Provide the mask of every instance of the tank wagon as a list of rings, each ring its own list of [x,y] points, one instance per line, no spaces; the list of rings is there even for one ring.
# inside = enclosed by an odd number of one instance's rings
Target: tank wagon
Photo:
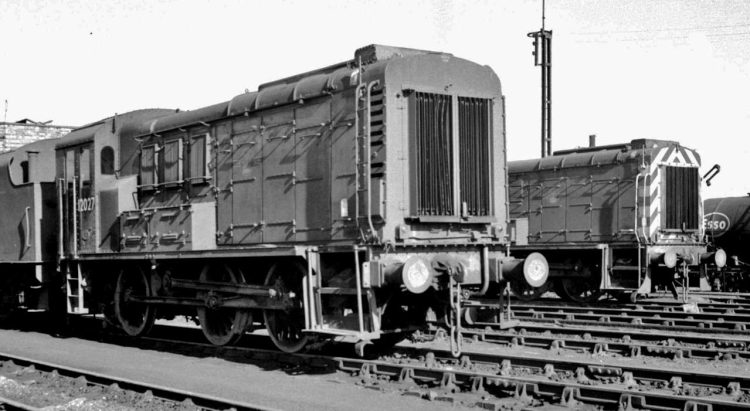
[[[702,288],[712,289],[716,291],[738,291],[745,292],[750,291],[750,280],[748,276],[750,269],[750,251],[747,246],[750,241],[750,196],[706,199],[704,203],[705,218],[704,218],[706,235],[711,249],[716,251],[717,255],[723,252],[726,259],[726,265],[722,267],[711,260],[705,266],[701,278],[705,278],[707,282],[701,284]]]
[[[12,176],[0,189],[13,193],[1,225],[17,241],[4,255],[10,262],[35,262],[36,278],[12,282],[31,286],[3,294],[7,301],[34,287],[50,290],[63,286],[66,314],[101,314],[132,336],[146,333],[158,316],[194,315],[210,343],[228,344],[260,322],[280,349],[291,352],[302,349],[312,336],[337,337],[362,342],[395,340],[424,323],[426,314],[445,319],[457,331],[462,297],[482,293],[507,276],[547,275],[546,261],[538,255],[519,261],[508,256],[510,237],[507,221],[503,96],[498,78],[490,68],[443,53],[374,45],[357,50],[353,60],[265,84],[228,101],[192,111],[149,109],[113,116],[75,130],[67,136],[0,157],[4,172]],[[27,183],[22,182],[17,157],[29,152],[29,170],[36,170]],[[39,152],[31,163],[31,148]]]
[[[700,165],[700,157],[696,152],[671,141],[640,139],[622,145],[598,146],[556,152],[547,158],[509,162],[510,216],[516,220],[517,238],[528,238],[527,243],[514,246],[512,252],[521,256],[533,251],[543,253],[550,265],[549,281],[515,282],[511,284],[515,293],[523,298],[533,298],[551,288],[564,298],[581,302],[596,300],[603,292],[635,299],[637,295],[650,293],[654,286],[663,284],[675,291],[672,285],[674,278],[685,278],[689,268],[698,266],[707,252],[703,238]]]

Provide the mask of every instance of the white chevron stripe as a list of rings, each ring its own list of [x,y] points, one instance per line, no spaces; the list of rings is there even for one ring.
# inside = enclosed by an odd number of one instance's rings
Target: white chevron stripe
[[[650,222],[649,227],[649,235],[653,240],[655,233],[656,235],[660,227],[660,212],[656,212],[653,216]]]
[[[659,190],[660,184],[660,170],[659,168],[660,164],[667,155],[669,151],[669,147],[663,147],[657,152],[649,166],[649,172],[646,178],[647,182],[647,187],[644,187],[645,192],[650,194],[648,206],[645,212],[644,220],[646,220],[645,226],[649,228],[648,233],[649,237],[653,237],[655,223],[660,224],[659,218],[660,194]],[[655,218],[652,220],[652,215]]]
[[[661,173],[657,163],[649,186],[652,194],[650,199],[650,203],[648,209],[648,216],[649,220],[648,224],[649,230],[649,237],[653,240],[656,233],[660,226],[660,206],[661,202],[660,187]]]
[[[676,148],[666,160],[665,163],[671,165],[677,164],[678,165],[683,165],[687,163],[687,162],[683,155],[682,156],[682,151],[678,148]]]
[[[688,149],[685,149],[685,152],[688,158],[691,165],[695,165],[698,166],[700,165],[699,162],[695,156],[695,155],[692,150]]]
[[[652,171],[659,166],[659,164],[663,162],[663,160],[667,155],[667,154],[670,149],[669,147],[663,147],[658,151],[657,155],[653,158],[650,166],[650,170]]]

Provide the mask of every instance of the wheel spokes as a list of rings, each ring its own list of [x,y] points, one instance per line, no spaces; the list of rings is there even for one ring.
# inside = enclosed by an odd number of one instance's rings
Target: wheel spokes
[[[592,302],[598,300],[602,293],[599,287],[599,279],[595,276],[585,278],[564,278],[560,279],[560,285],[558,288],[562,297],[571,301],[585,303]]]
[[[304,326],[304,310],[301,299],[302,291],[302,278],[305,273],[299,264],[290,263],[284,264],[280,263],[271,267],[266,278],[265,284],[273,287],[279,295],[288,295],[293,292],[292,307],[286,310],[263,310],[264,318],[269,335],[277,347],[284,352],[296,352],[300,350],[307,344],[308,338],[303,332]]]
[[[201,324],[201,328],[208,341],[215,345],[225,345],[237,342],[252,322],[252,317],[250,311],[227,308],[205,306],[197,309],[198,316]],[[198,280],[236,284],[243,283],[244,279],[227,266],[216,266],[206,265],[201,272]],[[198,293],[198,297],[208,301],[220,301],[222,296],[210,291]]]
[[[116,317],[125,333],[132,336],[138,336],[147,333],[153,325],[154,321],[154,308],[146,304],[130,301],[130,297],[146,297],[150,295],[150,288],[148,280],[145,273],[139,268],[129,268],[121,271],[118,277],[116,285],[114,298],[115,312]]]

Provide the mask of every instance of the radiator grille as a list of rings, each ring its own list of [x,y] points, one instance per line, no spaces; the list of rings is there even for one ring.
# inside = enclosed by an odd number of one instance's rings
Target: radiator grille
[[[416,185],[417,215],[446,216],[454,215],[452,140],[452,96],[428,93],[416,92],[414,96],[414,126]]]
[[[664,228],[669,229],[681,229],[694,230],[698,229],[699,219],[699,188],[700,182],[697,168],[673,167],[666,167],[666,179]]]
[[[459,107],[459,145],[460,183],[461,203],[465,205],[465,213],[470,216],[490,216],[490,137],[490,116],[491,105],[489,99],[459,97],[458,101]]]

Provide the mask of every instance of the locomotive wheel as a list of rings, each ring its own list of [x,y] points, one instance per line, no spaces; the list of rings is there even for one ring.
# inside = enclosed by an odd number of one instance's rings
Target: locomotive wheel
[[[304,328],[304,310],[302,298],[302,281],[305,271],[301,264],[293,262],[275,263],[270,269],[265,280],[265,285],[272,286],[279,295],[287,295],[293,293],[291,308],[284,310],[263,310],[264,319],[268,333],[275,345],[282,351],[291,353],[300,351],[307,344],[309,337],[302,332]]]
[[[118,276],[115,290],[114,301],[114,310],[115,316],[124,332],[131,336],[139,336],[145,334],[150,330],[154,323],[155,315],[155,308],[151,305],[127,301],[129,296],[151,296],[149,280],[143,270],[139,267],[133,267],[121,270]]]
[[[207,301],[207,306],[197,308],[197,312],[204,335],[210,343],[220,346],[236,343],[252,323],[252,315],[250,311],[231,308],[211,307],[209,302],[220,300],[219,296],[210,291],[198,293],[198,297]],[[206,264],[200,274],[199,281],[205,281],[237,284],[245,282],[242,276],[227,266]]]
[[[556,283],[555,292],[562,298],[569,301],[581,303],[589,303],[597,301],[601,297],[602,293],[600,289],[600,279],[598,275],[586,277],[563,278],[559,278]]]
[[[525,301],[530,301],[538,299],[545,292],[547,288],[546,284],[539,287],[532,287],[524,282],[522,281],[511,281],[510,286],[511,290],[516,297],[520,300]]]

